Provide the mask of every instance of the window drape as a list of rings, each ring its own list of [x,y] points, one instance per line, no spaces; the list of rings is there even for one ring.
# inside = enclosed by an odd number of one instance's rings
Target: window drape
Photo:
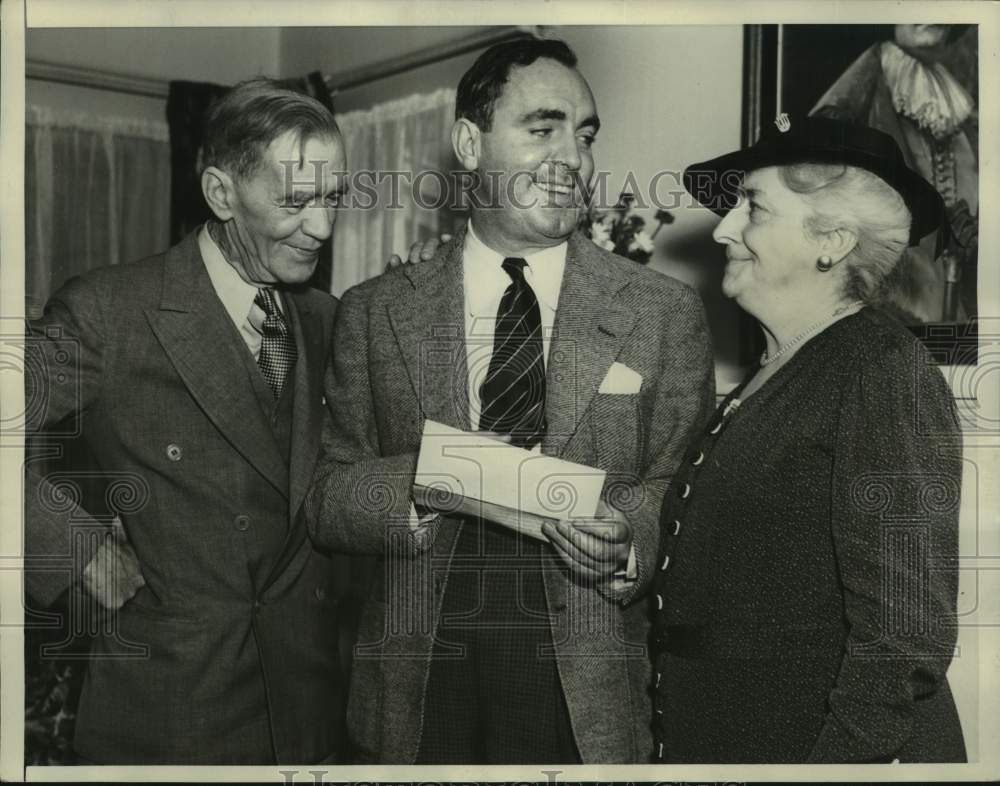
[[[339,212],[333,238],[333,270],[331,290],[338,297],[348,288],[382,272],[391,253],[405,254],[412,242],[452,230],[456,219],[448,204],[449,189],[440,175],[455,169],[450,134],[454,118],[455,89],[443,88],[432,93],[415,95],[377,105],[371,109],[348,112],[336,116],[345,140],[354,195]],[[357,202],[374,202],[368,209]]]
[[[51,292],[74,275],[102,266],[135,260],[166,250],[169,244],[170,155],[167,124],[126,118],[103,117],[30,105],[26,109],[25,209],[26,213],[26,315],[37,316]]]

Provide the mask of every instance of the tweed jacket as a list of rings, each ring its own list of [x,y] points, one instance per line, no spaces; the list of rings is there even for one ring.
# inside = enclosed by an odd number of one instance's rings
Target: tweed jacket
[[[697,295],[686,285],[601,250],[579,234],[570,239],[547,367],[544,453],[607,470],[606,496],[627,515],[633,531],[638,579],[621,593],[569,580],[554,550],[547,553],[543,574],[558,668],[576,741],[584,763],[645,761],[650,741],[648,614],[643,598],[655,566],[660,502],[686,444],[713,400],[712,359],[703,308]],[[420,743],[424,700],[434,636],[452,553],[463,519],[444,515],[429,537],[415,539],[408,524],[413,476],[425,417],[462,429],[469,429],[462,259],[464,232],[442,247],[432,261],[395,270],[346,292],[339,310],[328,390],[337,402],[323,431],[323,452],[305,506],[310,533],[321,545],[379,555],[373,586],[362,617],[353,670],[348,722],[352,737],[364,757],[388,763],[413,763]],[[598,390],[613,362],[625,364],[643,376],[639,393],[613,395]]]
[[[249,350],[214,292],[193,233],[167,252],[140,262],[98,269],[70,281],[50,299],[43,317],[30,326],[26,362],[48,374],[25,376],[30,430],[52,428],[74,419],[96,462],[90,469],[119,484],[118,510],[147,584],[104,624],[93,643],[77,718],[75,747],[83,757],[101,763],[230,763],[315,762],[342,755],[344,678],[337,655],[337,604],[345,589],[344,557],[332,558],[314,551],[298,513],[318,454],[323,383],[337,301],[327,295],[302,288],[285,299],[298,349],[287,459],[261,402],[271,395]],[[75,577],[66,567],[87,564],[95,522],[79,505],[51,505],[53,489],[68,479],[41,477],[28,466],[26,494],[27,589],[34,601],[49,602]],[[56,562],[60,570],[31,569]]]

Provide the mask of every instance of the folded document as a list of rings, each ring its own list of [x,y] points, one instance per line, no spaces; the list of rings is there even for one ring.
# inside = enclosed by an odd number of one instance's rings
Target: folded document
[[[594,518],[606,477],[604,471],[512,446],[474,432],[465,432],[428,419],[424,427],[413,491],[415,502],[433,510],[478,516],[542,540],[541,525],[547,520]]]

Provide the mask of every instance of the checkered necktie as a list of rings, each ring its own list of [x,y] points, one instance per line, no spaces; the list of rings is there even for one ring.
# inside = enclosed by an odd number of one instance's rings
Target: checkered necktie
[[[481,410],[479,429],[511,435],[513,445],[529,449],[540,442],[546,431],[545,406],[545,375],[541,318],[537,298],[524,277],[525,260],[521,258],[506,258],[501,265],[512,281],[501,298],[495,326],[493,353],[487,375],[480,388]]]
[[[269,288],[258,289],[254,302],[265,314],[262,330],[262,340],[258,360],[258,366],[273,392],[275,399],[279,397],[287,374],[294,365],[297,355],[294,339],[284,316],[278,308],[274,291]]]

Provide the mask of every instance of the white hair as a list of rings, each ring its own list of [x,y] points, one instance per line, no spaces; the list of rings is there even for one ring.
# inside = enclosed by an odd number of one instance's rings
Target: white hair
[[[847,299],[870,303],[878,300],[885,282],[901,259],[909,241],[911,215],[900,194],[881,178],[865,169],[842,164],[816,163],[799,163],[777,167],[779,176],[786,187],[803,197],[811,209],[812,215],[806,220],[804,230],[815,237],[840,228],[850,229],[857,235],[857,244],[845,258],[844,293]]]

